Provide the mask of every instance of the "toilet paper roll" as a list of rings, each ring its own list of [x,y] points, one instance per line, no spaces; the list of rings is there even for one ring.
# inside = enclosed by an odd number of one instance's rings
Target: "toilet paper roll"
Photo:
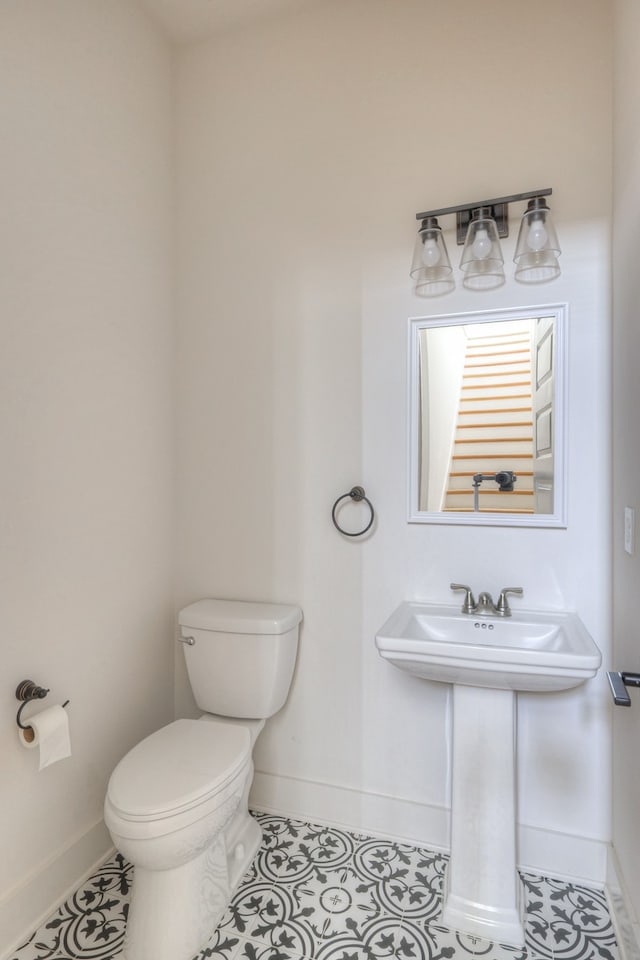
[[[39,749],[40,753],[39,762],[39,771],[54,763],[71,755],[71,750],[68,715],[65,709],[61,705],[56,705],[44,710],[23,722],[28,722],[26,729],[19,729],[18,733],[21,744],[27,749]]]

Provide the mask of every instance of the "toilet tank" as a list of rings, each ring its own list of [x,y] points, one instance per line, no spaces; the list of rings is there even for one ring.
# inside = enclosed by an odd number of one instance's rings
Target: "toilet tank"
[[[268,718],[280,710],[286,701],[295,665],[302,610],[293,605],[212,599],[203,599],[191,604],[180,611],[178,619],[189,679],[197,705],[204,711],[222,716],[242,718]]]

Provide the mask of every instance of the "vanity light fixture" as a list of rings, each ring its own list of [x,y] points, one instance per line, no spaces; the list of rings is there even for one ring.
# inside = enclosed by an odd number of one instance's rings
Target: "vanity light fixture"
[[[414,278],[416,293],[426,296],[434,296],[448,293],[455,288],[455,282],[451,265],[441,229],[435,216],[426,216],[422,221],[414,249],[414,253],[410,275]]]
[[[557,237],[548,206],[543,196],[537,196],[529,201],[527,209],[522,218],[514,259],[516,264],[515,279],[521,282],[532,283],[545,282],[555,279],[560,273],[558,258],[561,252]]]
[[[460,269],[464,272],[463,287],[474,290],[488,290],[500,286],[505,283],[504,261],[500,245],[497,225],[490,206],[481,206],[473,210],[467,232],[460,265]]]
[[[546,199],[552,192],[551,187],[540,190],[418,213],[415,218],[421,222],[416,241],[410,275],[414,279],[416,295],[425,296],[436,296],[451,292],[455,286],[452,269],[438,217],[456,213],[456,243],[464,244],[460,266],[464,275],[463,287],[473,290],[490,290],[503,285],[505,278],[500,239],[508,236],[508,204],[520,201],[529,201],[521,223],[514,259],[516,264],[515,279],[525,283],[549,282],[561,274],[558,259],[561,251]]]

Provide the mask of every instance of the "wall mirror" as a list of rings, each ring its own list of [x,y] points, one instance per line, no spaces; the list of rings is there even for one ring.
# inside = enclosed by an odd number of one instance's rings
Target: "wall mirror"
[[[567,304],[562,304],[409,319],[409,522],[548,527],[566,527],[566,481],[565,477]]]

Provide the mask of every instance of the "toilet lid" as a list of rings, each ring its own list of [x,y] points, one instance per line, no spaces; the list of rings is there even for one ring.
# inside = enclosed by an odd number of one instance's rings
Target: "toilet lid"
[[[250,755],[250,735],[248,730],[238,725],[182,719],[165,726],[139,743],[118,764],[111,777],[108,790],[109,801],[123,818],[139,820],[160,818],[199,804],[217,793],[243,769]]]

